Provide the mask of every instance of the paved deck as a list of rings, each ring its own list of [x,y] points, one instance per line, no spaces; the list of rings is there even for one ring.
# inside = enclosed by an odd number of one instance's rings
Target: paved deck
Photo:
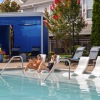
[[[21,62],[13,62],[11,63],[6,67],[11,68],[20,68],[21,64]],[[59,63],[56,68],[57,69],[64,70],[68,70],[69,68],[69,66],[67,66],[63,63]],[[85,71],[91,73],[91,71],[92,71],[94,67],[91,65],[89,65],[86,69]],[[75,71],[74,70],[77,66],[78,65],[74,64],[71,66],[71,71]],[[0,69],[2,69],[7,63],[8,62],[4,63],[0,63]],[[24,68],[26,66],[28,62],[24,62],[23,64]]]

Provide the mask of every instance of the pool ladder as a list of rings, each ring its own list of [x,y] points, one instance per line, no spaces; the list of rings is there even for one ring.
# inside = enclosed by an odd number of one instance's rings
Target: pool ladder
[[[2,69],[0,73],[0,76],[2,74],[5,69],[8,65],[10,62],[11,64],[11,61],[15,58],[20,58],[22,63],[22,69],[23,67],[23,58],[20,56],[13,56],[9,61]]]
[[[69,68],[69,80],[70,78],[70,67],[71,65],[69,60],[67,59],[63,59],[61,58],[53,67],[48,74],[43,81],[44,83],[46,81],[48,77],[49,77],[56,67],[56,66],[60,61],[64,61],[62,62],[67,61],[68,62]]]

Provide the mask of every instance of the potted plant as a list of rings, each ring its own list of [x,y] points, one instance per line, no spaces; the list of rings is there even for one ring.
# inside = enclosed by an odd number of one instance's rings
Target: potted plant
[[[3,62],[3,55],[7,54],[6,53],[5,50],[4,52],[0,46],[0,62]]]

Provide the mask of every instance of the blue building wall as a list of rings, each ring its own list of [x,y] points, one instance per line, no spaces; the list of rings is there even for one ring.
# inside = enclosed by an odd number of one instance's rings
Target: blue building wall
[[[37,24],[41,24],[41,21],[40,23],[41,19],[40,20],[41,16],[24,16],[26,17],[22,16],[23,17],[19,16],[21,17],[14,16],[16,17],[0,17],[0,25],[18,25],[22,24],[20,25],[27,24],[34,24],[32,25]]]
[[[10,26],[6,25],[1,26],[0,24],[0,44],[3,50],[8,54],[9,54],[9,27]]]
[[[32,48],[37,47],[39,47],[41,51],[41,17],[33,17],[32,19],[30,18],[23,20],[25,23],[20,24],[16,25],[13,25],[14,33],[14,46],[16,47],[20,47],[20,52],[31,52],[32,50]],[[34,19],[34,24],[33,22]],[[30,20],[32,21],[29,21]]]
[[[14,36],[14,42],[13,47],[19,47],[20,49],[20,53],[25,52],[31,52],[32,50],[32,48],[36,47],[40,48],[40,53],[44,53],[47,54],[48,52],[48,33],[46,29],[44,28],[43,27],[43,22],[42,18],[44,17],[38,16],[16,16],[12,17],[13,16],[9,17],[0,17],[0,45],[2,42],[3,49],[7,49],[6,50],[9,54],[9,40],[10,42],[9,38],[6,37],[9,37],[9,25],[12,25],[13,26]],[[5,37],[7,41],[4,41],[4,39]],[[3,27],[4,29],[1,28]],[[6,44],[6,48],[5,46]],[[3,32],[4,31],[6,32]],[[6,34],[3,34],[4,33]],[[44,43],[41,43],[42,42]]]

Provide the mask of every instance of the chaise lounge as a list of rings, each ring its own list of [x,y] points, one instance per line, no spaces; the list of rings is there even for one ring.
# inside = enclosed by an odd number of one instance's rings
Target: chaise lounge
[[[86,47],[78,47],[73,57],[73,58],[70,59],[71,62],[78,62],[83,53],[83,52],[85,48]]]
[[[71,75],[74,76],[75,76],[83,74],[83,73],[88,65],[89,59],[89,57],[81,57],[78,64],[76,69],[75,69],[73,74]]]
[[[89,78],[92,78],[100,76],[100,56],[98,56],[96,62],[95,66],[92,72],[91,71],[91,76],[90,74]]]
[[[97,47],[95,46],[91,48],[89,56],[90,60],[90,61],[88,62],[93,64],[93,61],[96,60],[97,57],[99,52],[100,47]]]

